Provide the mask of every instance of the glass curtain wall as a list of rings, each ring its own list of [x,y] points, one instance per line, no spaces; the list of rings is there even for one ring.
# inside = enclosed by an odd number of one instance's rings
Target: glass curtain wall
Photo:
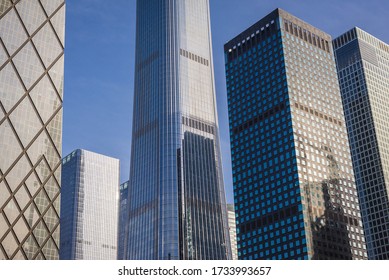
[[[176,1],[143,0],[137,2],[137,21],[135,85],[132,151],[129,191],[129,222],[127,251],[129,259],[230,259],[230,248],[218,134],[212,60],[209,9],[209,0],[186,0]]]

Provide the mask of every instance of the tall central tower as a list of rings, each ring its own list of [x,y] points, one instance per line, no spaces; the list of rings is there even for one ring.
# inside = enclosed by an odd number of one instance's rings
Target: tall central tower
[[[142,0],[137,2],[137,21],[134,108],[131,165],[129,187],[129,214],[127,244],[127,258],[134,259],[230,259],[230,249],[219,143],[211,43],[209,0]]]

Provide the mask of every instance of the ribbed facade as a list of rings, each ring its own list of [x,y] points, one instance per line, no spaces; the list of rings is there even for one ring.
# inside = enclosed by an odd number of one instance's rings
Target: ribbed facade
[[[63,77],[64,57],[65,1],[57,0],[0,0],[0,259],[58,259],[61,164]]]
[[[137,21],[134,106],[132,143],[132,152],[128,201],[129,205],[128,253],[127,258],[132,259],[223,259],[230,258],[230,246],[220,153],[214,84],[210,27],[209,0],[138,0],[137,5]]]
[[[63,159],[61,189],[61,220],[60,243],[60,260],[117,260],[118,219],[119,181],[119,161],[120,160],[84,150],[76,150]]]
[[[389,259],[389,143],[389,117],[387,113],[389,105],[389,45],[358,28],[354,28],[340,36],[333,41],[338,69],[338,73],[353,163],[360,202],[361,211],[365,232],[367,248],[369,259]]]
[[[341,100],[331,39],[329,35],[284,11],[277,9],[230,41],[225,46],[227,87],[230,125],[231,149],[239,259],[366,259],[364,237]]]

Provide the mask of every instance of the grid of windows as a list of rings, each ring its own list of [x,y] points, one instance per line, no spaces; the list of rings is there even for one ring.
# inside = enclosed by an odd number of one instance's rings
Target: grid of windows
[[[365,232],[369,259],[389,259],[389,199],[388,195],[389,155],[389,148],[387,142],[389,135],[387,129],[389,122],[386,111],[389,100],[387,96],[387,90],[389,86],[389,50],[388,45],[357,28],[353,28],[333,41],[337,61],[338,73],[352,157],[357,186],[360,199],[361,211]]]
[[[239,259],[362,259],[366,257],[363,233],[344,121],[332,50],[328,44],[330,36],[285,12],[278,9],[273,12],[225,45],[227,87],[230,125],[231,149],[239,255]],[[261,27],[269,25],[269,33],[258,42],[247,44]],[[298,30],[309,32],[317,42],[311,44]],[[296,34],[286,31],[285,26],[291,26],[297,30]],[[245,45],[240,51],[232,52],[238,44]]]
[[[65,1],[17,0],[19,1],[1,0],[0,5],[0,200],[0,259],[58,259],[59,235],[59,211],[61,168],[63,75]]]
[[[306,240],[302,215],[302,209],[299,192],[295,187],[299,183],[296,174],[297,168],[294,153],[291,116],[288,104],[287,85],[281,31],[277,28],[271,28],[272,25],[278,26],[278,20],[274,17],[258,23],[259,27],[268,25],[270,31],[263,35],[261,40],[242,53],[238,52],[227,61],[226,68],[228,99],[230,123],[231,148],[234,188],[238,249],[239,259],[282,259],[287,258],[302,259],[307,258]],[[225,46],[227,52],[234,47]]]
[[[61,204],[60,259],[81,260],[113,260],[117,259],[118,218],[118,210],[119,160],[98,154],[83,150],[76,150],[63,159],[61,188],[62,186]]]

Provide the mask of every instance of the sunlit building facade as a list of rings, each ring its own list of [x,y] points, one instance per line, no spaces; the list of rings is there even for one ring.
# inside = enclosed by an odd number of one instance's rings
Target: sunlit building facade
[[[135,81],[134,108],[130,178],[128,196],[129,209],[127,259],[229,259],[231,255],[219,142],[213,70],[209,4],[209,0],[187,0],[183,1],[159,0],[137,0],[137,11]]]
[[[238,260],[237,242],[236,237],[236,229],[235,212],[234,205],[232,204],[227,204],[228,215],[228,219],[230,238],[231,246],[232,260]]]
[[[117,159],[84,150],[75,150],[67,156],[63,158],[61,189],[61,220],[60,243],[60,260],[117,260],[118,219],[119,181],[119,160]]]
[[[332,46],[329,35],[284,11],[277,9],[225,44],[226,69],[235,207],[239,259],[363,259],[367,257],[355,183]]]
[[[63,79],[64,56],[65,1],[33,0],[22,0],[18,1],[0,0],[0,259],[58,259],[61,164]]]
[[[333,45],[337,63],[339,80],[343,103],[356,182],[360,200],[360,205],[366,240],[367,249],[369,258],[378,260],[389,259],[389,135],[388,131],[389,123],[389,116],[387,112],[389,105],[389,46],[385,43],[359,28],[354,28],[340,36],[333,41]]]

